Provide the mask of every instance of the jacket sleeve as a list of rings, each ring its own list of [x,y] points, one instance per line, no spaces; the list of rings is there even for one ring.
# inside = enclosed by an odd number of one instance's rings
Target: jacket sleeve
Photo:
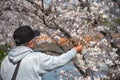
[[[59,56],[52,56],[41,53],[39,56],[40,60],[40,68],[41,68],[46,71],[49,71],[64,65],[70,61],[76,54],[77,53],[74,47],[73,49],[72,49],[66,53],[63,54]]]

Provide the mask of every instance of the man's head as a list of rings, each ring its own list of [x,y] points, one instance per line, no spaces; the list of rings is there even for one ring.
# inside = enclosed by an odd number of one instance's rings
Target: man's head
[[[17,28],[14,33],[13,36],[14,41],[15,40],[16,45],[21,45],[27,43],[28,43],[35,37],[40,35],[40,32],[36,30],[31,30],[33,29],[29,26],[22,26],[18,28]]]

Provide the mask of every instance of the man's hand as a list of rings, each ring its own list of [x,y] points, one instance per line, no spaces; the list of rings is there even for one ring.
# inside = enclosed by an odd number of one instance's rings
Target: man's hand
[[[78,53],[79,52],[82,50],[83,46],[84,45],[79,45],[75,47],[74,47]]]

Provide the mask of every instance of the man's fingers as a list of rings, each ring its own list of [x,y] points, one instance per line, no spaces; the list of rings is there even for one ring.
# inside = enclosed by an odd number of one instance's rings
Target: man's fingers
[[[76,46],[75,48],[77,52],[81,51],[83,47],[83,45],[78,45],[80,46]]]

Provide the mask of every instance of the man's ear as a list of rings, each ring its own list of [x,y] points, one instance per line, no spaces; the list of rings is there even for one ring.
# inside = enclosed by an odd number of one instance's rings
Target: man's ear
[[[34,44],[32,40],[28,42],[28,47],[33,48],[34,46]]]

